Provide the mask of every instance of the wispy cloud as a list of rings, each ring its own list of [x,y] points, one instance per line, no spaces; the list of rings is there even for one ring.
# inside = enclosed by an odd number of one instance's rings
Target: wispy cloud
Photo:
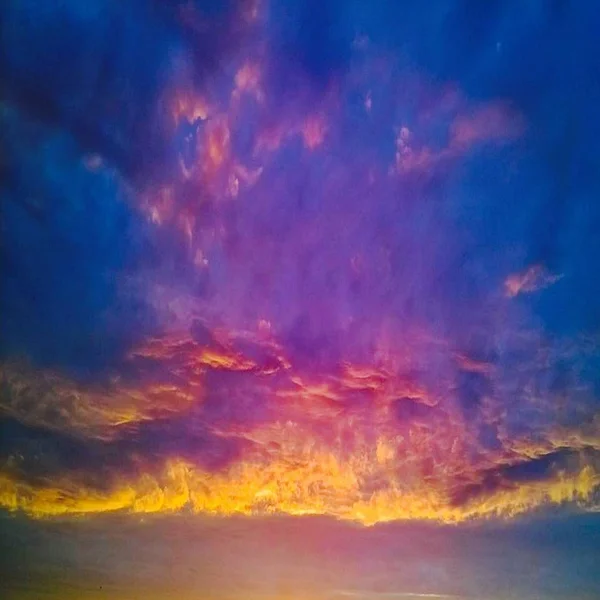
[[[598,403],[600,285],[593,275],[600,215],[593,157],[597,154],[595,84],[584,47],[587,7],[561,13],[556,4],[465,10],[466,3],[381,3],[367,10],[362,2],[173,2],[96,0],[84,11],[80,2],[64,1],[57,10],[41,10],[36,2],[7,2],[2,7],[1,65],[8,84],[2,88],[0,119],[6,151],[2,168],[0,471],[0,506],[38,516],[126,511],[144,513],[183,511],[206,514],[323,514],[368,524],[404,519],[452,522],[517,515],[551,505],[589,506],[600,483]]]

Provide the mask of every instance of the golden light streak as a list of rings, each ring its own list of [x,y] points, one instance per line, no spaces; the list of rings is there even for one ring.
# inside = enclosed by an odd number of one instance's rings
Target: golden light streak
[[[16,364],[2,371],[3,385],[10,387],[12,401],[1,405],[2,412],[25,423],[109,442],[117,438],[122,424],[133,425],[188,411],[204,402],[206,374],[214,371],[243,373],[262,396],[271,394],[276,420],[212,428],[215,436],[249,443],[240,458],[214,471],[172,453],[154,466],[139,461],[138,476],[112,472],[100,488],[90,487],[89,479],[76,470],[32,483],[20,478],[9,460],[0,477],[0,506],[10,510],[21,510],[34,517],[119,511],[146,513],[185,510],[213,514],[320,514],[370,525],[383,521],[412,519],[454,522],[483,517],[511,517],[547,504],[588,503],[600,484],[600,471],[581,454],[573,469],[556,468],[541,479],[515,481],[503,478],[502,468],[541,458],[565,447],[580,451],[599,446],[597,426],[579,439],[576,432],[552,430],[545,444],[502,438],[502,447],[488,452],[477,446],[466,423],[431,402],[427,390],[401,401],[436,408],[426,419],[397,423],[391,407],[398,393],[411,388],[411,381],[376,367],[344,364],[339,377],[298,375],[273,341],[260,341],[249,333],[235,335],[215,331],[203,346],[184,334],[150,340],[129,356],[130,365],[139,369],[138,387],[115,380],[105,393],[84,390],[51,374],[41,375]],[[481,486],[487,471],[498,468],[498,484],[455,502],[456,486]],[[262,366],[234,348],[244,342],[273,357]],[[158,365],[179,383],[148,382],[152,369]],[[355,393],[367,394],[368,402],[351,411],[347,402]],[[37,412],[26,409],[32,393],[38,402]],[[41,388],[52,394],[44,404]],[[478,460],[469,457],[477,447]]]
[[[185,410],[202,398],[202,383],[189,369],[178,383],[157,382],[147,381],[131,385],[115,380],[95,389],[78,384],[51,372],[35,371],[26,365],[11,363],[0,366],[0,380],[7,393],[0,404],[0,413],[16,419],[24,423],[62,431],[83,433],[92,437],[109,438],[116,435],[118,426],[152,419]]]
[[[39,518],[71,514],[90,514],[113,511],[126,511],[134,513],[172,512],[186,508],[197,513],[221,515],[250,515],[283,513],[293,515],[327,515],[368,525],[395,520],[427,520],[454,523],[481,517],[513,517],[549,503],[586,502],[600,483],[600,475],[588,466],[573,474],[559,473],[549,481],[528,482],[481,497],[461,506],[453,505],[445,491],[424,484],[421,489],[403,489],[402,481],[392,482],[389,487],[369,494],[360,490],[360,481],[366,474],[353,470],[353,463],[344,463],[331,454],[309,453],[302,459],[265,463],[239,463],[224,473],[211,474],[178,460],[171,460],[159,474],[144,474],[132,481],[115,483],[110,492],[102,493],[68,480],[57,481],[46,487],[35,487],[16,481],[6,474],[0,476],[0,506],[10,510],[20,510]]]

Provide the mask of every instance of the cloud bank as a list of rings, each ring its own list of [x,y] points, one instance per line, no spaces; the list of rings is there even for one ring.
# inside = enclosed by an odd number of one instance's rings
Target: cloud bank
[[[441,2],[434,13],[416,4],[377,3],[368,13],[360,3],[233,2],[215,10],[211,3],[103,2],[69,2],[50,12],[34,2],[9,2],[3,10],[2,63],[9,84],[0,98],[3,135],[2,240],[0,447],[0,505],[36,516],[114,511],[157,512],[325,514],[370,524],[395,519],[459,520],[520,514],[553,503],[595,507],[600,480],[598,390],[598,303],[593,259],[598,245],[593,163],[596,150],[593,73],[585,5],[572,9],[493,3],[493,10],[465,10],[473,3]],[[568,56],[542,53],[571,26],[581,33]],[[537,62],[535,76],[522,56],[526,48]]]

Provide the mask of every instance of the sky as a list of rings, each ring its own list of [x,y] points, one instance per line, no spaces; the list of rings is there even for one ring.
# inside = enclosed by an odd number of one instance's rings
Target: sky
[[[600,54],[596,37],[600,16],[594,2],[541,1],[243,0],[222,1],[6,0],[0,9],[0,476],[0,585],[13,598],[240,598],[306,600],[324,598],[589,599],[600,596],[600,407],[599,161]]]

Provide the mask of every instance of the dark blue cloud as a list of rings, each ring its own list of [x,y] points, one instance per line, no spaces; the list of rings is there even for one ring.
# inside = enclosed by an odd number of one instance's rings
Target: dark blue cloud
[[[10,144],[9,175],[2,189],[2,288],[0,292],[3,354],[26,356],[35,362],[83,368],[104,364],[129,342],[137,326],[144,330],[144,320],[149,318],[141,299],[118,294],[117,283],[120,273],[135,262],[144,253],[144,226],[136,223],[127,202],[123,182],[113,169],[92,172],[85,167],[76,143],[57,129],[42,128],[28,122],[21,113],[5,109],[3,124],[6,141]]]
[[[87,376],[116,362],[130,345],[157,326],[141,292],[122,292],[123,277],[144,265],[176,262],[177,248],[171,243],[152,248],[148,243],[144,224],[130,204],[131,191],[163,179],[175,163],[170,138],[166,134],[162,98],[175,56],[184,49],[194,60],[194,78],[201,82],[237,43],[233,23],[238,3],[195,2],[193,8],[210,26],[201,35],[182,17],[183,3],[120,2],[109,0],[69,1],[51,5],[31,0],[22,2],[5,2],[0,10],[0,67],[3,83],[0,93],[3,156],[0,195],[2,214],[0,316],[2,355],[26,357],[39,365],[54,365]]]

